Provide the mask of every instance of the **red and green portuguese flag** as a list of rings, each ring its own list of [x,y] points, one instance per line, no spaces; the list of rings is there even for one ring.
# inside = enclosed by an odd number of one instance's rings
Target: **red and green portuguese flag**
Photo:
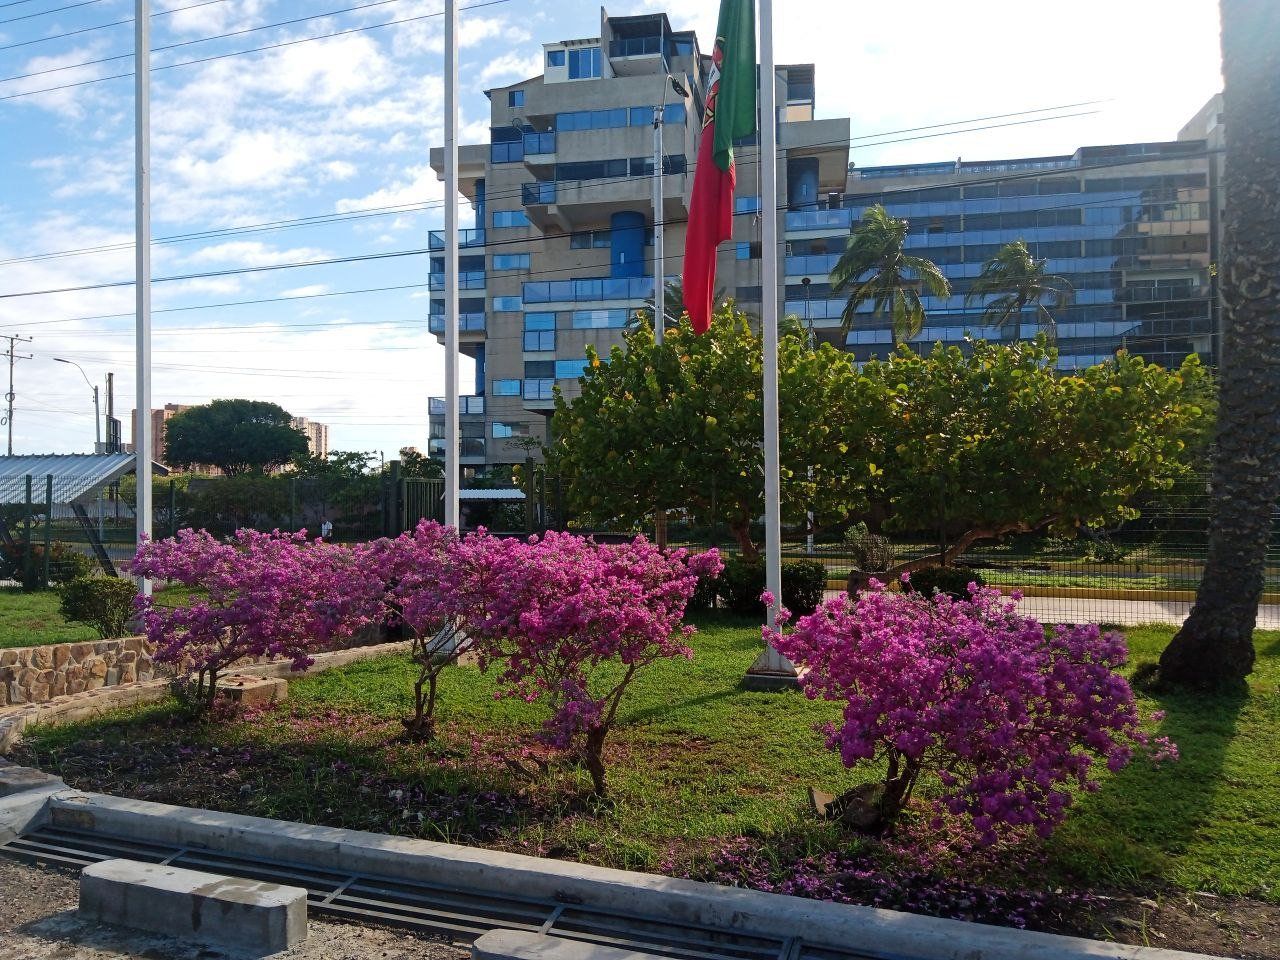
[[[686,308],[696,333],[702,334],[710,327],[715,283],[717,245],[731,237],[736,174],[732,143],[757,131],[757,100],[754,0],[721,0],[720,10],[690,208],[682,285]]]

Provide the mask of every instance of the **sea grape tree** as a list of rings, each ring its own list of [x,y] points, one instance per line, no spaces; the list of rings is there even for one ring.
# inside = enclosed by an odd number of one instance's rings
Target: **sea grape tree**
[[[372,621],[381,584],[364,573],[349,548],[307,540],[304,534],[262,533],[244,528],[224,542],[206,532],[187,529],[172,538],[143,542],[130,568],[135,575],[179,584],[194,590],[189,605],[163,606],[150,597],[138,597],[138,610],[147,636],[156,646],[155,660],[173,665],[186,683],[195,710],[204,712],[213,704],[219,677],[237,661],[264,656],[288,659],[295,670],[311,665],[313,651],[350,635]]]
[[[1062,820],[1072,800],[1071,788],[1097,789],[1092,773],[1097,760],[1116,772],[1128,764],[1138,748],[1149,748],[1156,760],[1176,757],[1176,747],[1165,738],[1153,739],[1142,731],[1132,689],[1117,671],[1127,660],[1124,638],[1091,625],[1046,627],[1016,613],[1016,599],[972,586],[967,599],[888,592],[875,581],[855,602],[844,596],[828,601],[786,633],[765,631],[768,642],[804,669],[800,683],[807,697],[841,704],[840,720],[821,727],[828,747],[837,751],[846,767],[879,760],[887,766],[883,781],[846,792],[834,805],[849,823],[872,831],[892,828],[926,774],[939,779],[938,812],[969,818],[979,841],[987,845],[1006,833],[1031,830],[1044,837]]]
[[[459,563],[467,574],[453,581],[453,599],[463,627],[485,668],[494,664],[498,668],[499,695],[549,703],[552,711],[540,735],[553,747],[577,752],[590,775],[596,795],[607,792],[603,748],[627,689],[639,674],[661,659],[693,656],[686,640],[695,628],[682,625],[685,607],[702,576],[717,576],[723,564],[715,550],[693,556],[682,550],[665,553],[641,537],[630,543],[605,546],[575,535],[553,532],[524,541],[499,539],[480,531],[458,543]]]

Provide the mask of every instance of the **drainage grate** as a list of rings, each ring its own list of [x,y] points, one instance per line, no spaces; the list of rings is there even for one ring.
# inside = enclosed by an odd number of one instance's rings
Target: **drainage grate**
[[[864,952],[811,947],[798,940],[743,934],[592,909],[586,906],[533,898],[512,897],[369,875],[353,875],[258,858],[241,858],[200,848],[177,848],[69,829],[44,828],[0,845],[1,852],[32,862],[47,862],[76,867],[118,857],[306,888],[311,912],[359,921],[383,923],[445,934],[466,943],[495,928],[547,933],[562,938],[644,952],[678,960],[885,960]]]

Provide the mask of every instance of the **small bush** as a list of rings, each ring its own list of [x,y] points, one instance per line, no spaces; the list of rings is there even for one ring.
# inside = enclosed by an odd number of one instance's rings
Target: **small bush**
[[[73,580],[93,576],[97,565],[94,558],[82,552],[72,545],[61,541],[56,541],[51,544],[50,555],[50,580],[55,584],[60,585],[68,583]]]
[[[132,580],[100,576],[84,576],[71,579],[61,587],[60,613],[66,620],[86,623],[94,627],[103,640],[124,636],[126,625],[133,613],[136,588]]]
[[[854,525],[847,530],[844,537],[844,546],[849,552],[852,565],[861,572],[872,573],[887,571],[893,566],[895,558],[893,546],[886,537],[876,534],[870,533],[865,523],[861,522]]]
[[[935,592],[941,592],[955,599],[966,599],[969,595],[967,585],[971,582],[982,588],[985,584],[985,580],[977,570],[960,567],[930,567],[911,573],[908,585],[910,589],[927,597],[932,597]]]
[[[765,572],[763,561],[750,561],[735,557],[727,561],[719,582],[719,597],[724,607],[734,613],[745,616],[764,616],[764,606],[760,599],[765,587]],[[782,604],[793,613],[801,616],[810,613],[822,602],[827,578],[825,565],[815,560],[789,560],[782,563]]]
[[[1130,552],[1128,548],[1116,543],[1108,538],[1103,537],[1093,541],[1089,545],[1086,552],[1087,559],[1100,564],[1116,564],[1123,563],[1127,558]]]
[[[786,560],[782,565],[782,592],[784,605],[795,615],[807,615],[813,612],[823,600],[827,579],[826,566],[818,560]]]

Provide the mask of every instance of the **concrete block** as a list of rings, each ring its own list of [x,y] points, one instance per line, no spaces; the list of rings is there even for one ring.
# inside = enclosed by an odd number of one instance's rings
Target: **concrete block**
[[[472,960],[660,960],[658,955],[636,951],[586,943],[533,933],[527,931],[495,930],[482,935],[472,945]]]
[[[81,872],[79,913],[84,919],[135,928],[216,946],[244,950],[263,957],[301,944],[307,934],[306,891],[302,888],[227,877],[173,867],[125,860],[109,860],[90,865]]]
[[[232,674],[220,679],[218,683],[219,693],[245,707],[262,705],[286,699],[288,685],[286,680],[279,678],[263,678],[237,674]]]

